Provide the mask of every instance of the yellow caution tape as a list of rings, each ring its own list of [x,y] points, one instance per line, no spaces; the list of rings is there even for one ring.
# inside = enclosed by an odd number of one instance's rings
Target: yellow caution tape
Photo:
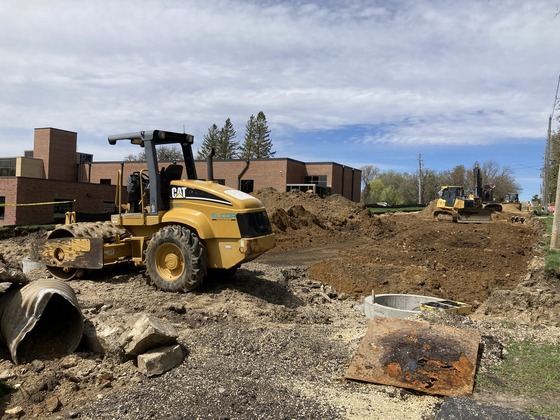
[[[50,202],[30,203],[16,203],[0,204],[0,207],[22,206],[29,206],[46,205],[65,204],[69,203],[73,203],[77,200],[71,200],[67,201],[60,201]]]

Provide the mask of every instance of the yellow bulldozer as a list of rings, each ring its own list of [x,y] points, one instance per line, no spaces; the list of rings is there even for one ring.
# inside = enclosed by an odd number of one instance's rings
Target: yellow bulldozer
[[[191,134],[154,130],[108,136],[109,144],[114,145],[123,139],[144,148],[148,168],[128,176],[127,203],[123,203],[123,172],[119,170],[115,201],[117,212],[111,216],[110,222],[75,222],[74,214],[68,214],[66,222],[50,232],[40,255],[51,273],[62,279],[71,279],[93,269],[100,269],[112,264],[129,263],[146,267],[147,274],[153,284],[162,291],[185,292],[196,288],[211,271],[232,275],[241,264],[254,259],[274,246],[275,238],[265,209],[260,200],[244,192],[224,186],[212,180],[211,156],[208,160],[208,180],[198,180],[192,150],[194,138]],[[183,164],[171,164],[159,170],[156,145],[180,145],[184,158]]]
[[[434,213],[434,218],[439,221],[446,220],[461,223],[488,223],[492,222],[492,214],[494,210],[491,208],[484,207],[482,199],[471,194],[465,194],[463,186],[443,186],[440,190]]]

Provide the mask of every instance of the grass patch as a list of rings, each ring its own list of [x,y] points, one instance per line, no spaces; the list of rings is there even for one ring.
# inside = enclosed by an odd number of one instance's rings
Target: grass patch
[[[560,250],[554,250],[550,249],[550,245],[552,229],[553,221],[553,215],[549,215],[541,218],[545,223],[546,229],[546,233],[544,239],[546,252],[545,255],[545,269],[553,271],[559,274],[560,270]]]
[[[529,342],[512,342],[509,347],[502,363],[494,367],[487,373],[481,373],[477,381],[481,387],[489,387],[508,394],[525,396],[529,399],[536,398],[525,410],[531,414],[555,418],[560,417],[560,344],[537,344]]]

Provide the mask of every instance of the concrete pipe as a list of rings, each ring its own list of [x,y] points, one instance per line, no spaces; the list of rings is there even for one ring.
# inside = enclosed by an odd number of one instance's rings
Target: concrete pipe
[[[83,316],[73,289],[65,282],[54,279],[44,279],[32,282],[24,286],[14,284],[0,299],[0,339],[7,345],[14,363],[34,361],[34,359],[60,357],[75,351],[81,340],[84,327]]]
[[[445,300],[440,298],[417,295],[403,294],[383,294],[375,295],[373,294],[364,298],[364,308],[366,316],[369,320],[375,317],[382,317],[400,319],[405,319],[418,314],[421,312],[420,303],[435,302]]]

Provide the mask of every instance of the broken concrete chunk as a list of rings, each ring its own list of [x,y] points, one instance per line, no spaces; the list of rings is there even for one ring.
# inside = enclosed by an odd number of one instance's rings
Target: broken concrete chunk
[[[151,350],[138,356],[137,360],[138,366],[138,370],[148,376],[156,376],[168,371],[176,367],[182,363],[183,359],[183,352],[179,344],[176,345],[163,347]]]
[[[116,354],[121,351],[120,338],[124,331],[121,325],[105,320],[98,319],[96,316],[84,323],[84,340],[89,349],[95,353],[102,354]]]
[[[147,314],[141,314],[129,322],[125,331],[120,338],[120,343],[126,355],[135,356],[139,355],[157,347],[168,345],[175,344],[178,336],[176,329],[166,320],[154,317]]]

